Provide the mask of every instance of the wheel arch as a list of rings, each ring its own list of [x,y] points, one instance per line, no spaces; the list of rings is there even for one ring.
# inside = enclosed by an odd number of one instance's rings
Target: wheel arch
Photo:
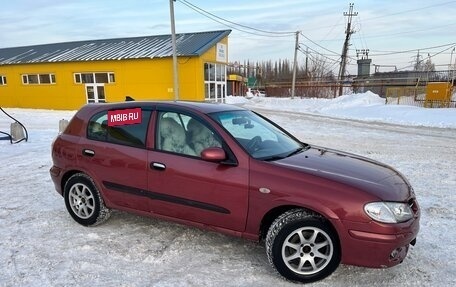
[[[70,170],[68,171],[62,176],[60,184],[60,187],[62,191],[62,195],[63,197],[65,185],[69,178],[75,174],[79,173],[83,173],[86,174],[86,173],[80,170],[74,169],[75,170]]]
[[[259,240],[264,241],[266,237],[268,231],[273,222],[277,218],[282,214],[290,210],[296,209],[300,209],[317,216],[324,220],[336,235],[340,245],[340,236],[337,228],[333,224],[329,218],[323,214],[309,208],[301,206],[295,205],[282,205],[273,208],[266,213],[263,217],[261,221],[259,235]]]

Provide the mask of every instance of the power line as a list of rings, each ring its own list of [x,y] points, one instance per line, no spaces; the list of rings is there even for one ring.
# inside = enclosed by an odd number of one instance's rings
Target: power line
[[[430,47],[413,49],[401,51],[384,51],[374,50],[370,50],[370,52],[380,52],[380,54],[371,53],[371,56],[385,56],[399,54],[411,53],[412,52],[414,53],[418,51],[424,51],[428,50],[441,48],[443,47],[452,46],[456,45],[456,42],[451,43],[442,45],[434,46]]]
[[[406,34],[410,34],[424,31],[437,29],[450,26],[455,25],[455,23],[438,26],[431,27],[426,29],[415,30],[396,33],[390,33],[382,35],[369,36],[365,36],[361,28],[361,21],[359,21],[361,35],[360,36],[361,44],[366,43],[366,38],[378,38],[396,36]],[[402,11],[370,18],[363,22],[369,22],[369,21],[387,17],[392,16],[408,13],[424,10],[435,7],[442,6],[452,3],[455,3],[456,1],[446,1],[448,2],[439,3],[422,7]],[[394,52],[390,53],[384,54],[371,54],[374,56],[383,56],[397,54]],[[420,50],[421,49],[416,49],[412,51]]]
[[[340,16],[339,20],[336,22],[337,23],[332,26],[333,27],[329,26],[326,27],[330,27],[332,28],[329,31],[320,41],[325,40],[333,31],[338,25],[339,27],[339,25],[341,21],[342,19],[343,21],[343,16]]]
[[[331,72],[335,72],[333,71],[336,65],[339,65],[339,61],[326,57],[325,57],[317,52],[316,51],[317,55],[322,56],[327,59],[332,61],[333,63],[328,66],[329,67],[323,66],[322,67],[323,69],[328,71]],[[310,53],[308,53],[302,50],[302,48],[299,48],[298,51],[299,51],[310,58],[311,61],[315,63],[314,64],[322,63],[322,61],[320,59],[316,58]],[[308,48],[312,50],[311,48],[306,46],[306,48]]]
[[[301,35],[306,39],[315,45],[321,48],[326,51],[338,56],[341,56],[336,52],[332,51],[328,49],[323,46],[322,46],[309,38],[301,32]]]
[[[386,17],[398,15],[407,13],[414,12],[422,10],[426,10],[430,8],[447,5],[448,4],[452,3],[456,3],[456,1],[446,1],[448,2],[439,3],[418,8],[413,9],[405,10],[399,12],[383,15],[369,18],[369,19],[364,22],[366,22],[377,19]]]
[[[444,52],[453,48],[455,47],[451,46],[433,54],[433,55],[428,54],[428,57],[426,59],[429,59],[434,57]],[[404,67],[397,70],[401,70],[411,67],[412,67],[415,65],[411,65]],[[418,60],[416,64],[422,63],[425,60],[424,58],[419,61]]]
[[[221,24],[236,30],[258,36],[269,37],[287,37],[295,34],[297,32],[284,32],[268,31],[252,27],[234,22],[218,16],[199,7],[185,0],[176,0],[178,1],[196,12]],[[260,34],[248,31],[251,30],[262,33],[264,34]],[[249,30],[244,30],[237,27],[241,27]]]
[[[185,6],[201,15],[229,28],[248,34],[263,37],[288,37],[293,35],[297,32],[277,31],[269,31],[249,26],[225,19],[197,6],[186,0],[175,0],[177,1]],[[340,54],[327,48],[306,36],[303,32],[299,32],[306,40],[321,49],[329,53],[330,54],[323,54],[311,48],[307,45],[299,43],[307,47],[318,55],[327,59],[333,63],[337,63],[340,60],[335,60],[330,56],[336,56],[340,58]],[[432,7],[443,6],[451,3],[455,3],[456,1],[446,1],[448,2],[439,3],[422,7],[402,11],[395,13],[373,17],[363,21],[364,23],[375,19],[418,11],[431,8]],[[451,43],[449,44],[425,48],[407,50],[403,51],[377,51],[381,53],[376,54],[374,49],[372,56],[384,56],[409,53],[419,50],[426,50],[450,46],[454,45],[455,43]],[[365,38],[391,37],[393,35],[400,35],[429,30],[455,25],[455,23],[418,30],[391,34],[371,36],[360,35],[361,44],[366,44]],[[325,38],[338,26],[339,22],[334,25],[326,26],[331,28],[331,31],[326,34]],[[352,57],[346,55],[346,59],[357,60]],[[332,41],[330,40],[320,40],[323,41]],[[301,48],[299,51],[304,52]],[[361,21],[357,22],[361,25]],[[445,50],[437,54],[443,53]],[[322,25],[320,28],[324,28]]]
[[[451,26],[455,26],[456,24],[456,23],[451,23],[449,24],[442,25],[438,26],[435,26],[428,28],[416,30],[404,31],[405,32],[389,33],[384,34],[369,36],[365,36],[364,34],[364,38],[383,38],[388,37],[388,38],[393,36],[393,37],[402,35],[407,34],[414,34],[414,33],[426,31],[439,29]],[[342,40],[340,37],[339,39],[321,40],[321,42],[329,42],[340,41]]]
[[[367,49],[368,47],[367,42],[365,40],[364,34],[362,29],[361,18],[362,17],[360,17],[356,19],[356,23],[360,26],[358,31],[360,32],[357,34],[361,36],[357,37],[358,38],[360,39],[363,49]]]
[[[413,9],[405,10],[394,13],[382,15],[381,16],[371,17],[366,20],[363,21],[365,22],[369,22],[380,18],[384,18],[397,15],[415,12],[417,11],[424,10],[435,7],[442,6],[453,3],[455,3],[456,1],[446,1],[448,2],[439,3]],[[332,28],[335,26],[333,25],[328,25],[326,26],[322,26],[310,29],[313,31],[328,28]],[[302,28],[301,31],[309,31],[307,30]],[[336,24],[336,26],[342,26],[342,24]],[[324,41],[334,41],[332,40],[321,40]],[[337,39],[338,42],[341,39]]]
[[[372,36],[365,36],[365,38],[379,38],[395,36],[407,34],[414,34],[414,33],[426,31],[438,29],[442,28],[456,25],[456,23],[450,23],[452,24],[448,24],[437,26],[435,26],[428,28],[416,30],[406,31],[402,32],[392,33],[383,34]]]
[[[303,44],[305,47],[311,50],[320,56],[329,60],[332,62],[336,62],[339,63],[339,61],[326,56],[323,54],[322,54],[308,46],[304,44]],[[308,54],[300,48],[299,50],[303,53],[306,54]],[[340,58],[340,55],[337,56]],[[302,44],[301,42],[300,44]]]

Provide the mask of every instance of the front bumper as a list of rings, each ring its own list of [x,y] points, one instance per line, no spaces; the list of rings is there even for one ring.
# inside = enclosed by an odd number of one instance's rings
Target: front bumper
[[[409,246],[415,244],[417,235],[419,230],[419,216],[407,222],[396,224],[382,224],[373,221],[369,223],[359,223],[344,221],[345,232],[339,233],[341,242],[342,254],[342,263],[352,265],[375,268],[385,268],[394,266],[402,262],[405,258],[409,250]]]

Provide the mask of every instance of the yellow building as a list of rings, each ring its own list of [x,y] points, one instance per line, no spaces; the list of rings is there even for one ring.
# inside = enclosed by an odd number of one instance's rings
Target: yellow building
[[[8,48],[0,48],[0,107],[56,109],[77,109],[87,103],[124,101],[127,96],[139,100],[174,100],[172,48],[171,35],[153,36],[72,42]],[[228,62],[228,37],[230,30],[204,32],[176,34],[178,63],[179,100],[189,100],[202,101],[207,100],[222,101],[226,94],[226,66]]]

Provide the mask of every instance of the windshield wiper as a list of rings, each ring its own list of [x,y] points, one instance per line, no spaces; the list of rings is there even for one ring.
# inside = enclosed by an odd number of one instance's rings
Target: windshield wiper
[[[292,152],[287,155],[286,157],[289,157],[299,153],[303,151],[304,149],[304,147],[300,147],[298,148]]]
[[[283,159],[299,153],[310,148],[310,145],[306,144],[303,144],[303,145],[290,153],[289,153],[285,155],[281,154],[282,155],[274,155],[262,158],[258,158],[258,159],[266,161],[271,161]]]
[[[287,156],[283,156],[275,155],[273,156],[271,156],[263,158],[262,160],[267,161],[273,161],[283,159]]]
[[[267,161],[271,161],[283,159],[291,156],[301,152],[303,151],[304,147],[301,147],[297,149],[288,154],[284,155],[275,155],[263,158],[262,160]]]

